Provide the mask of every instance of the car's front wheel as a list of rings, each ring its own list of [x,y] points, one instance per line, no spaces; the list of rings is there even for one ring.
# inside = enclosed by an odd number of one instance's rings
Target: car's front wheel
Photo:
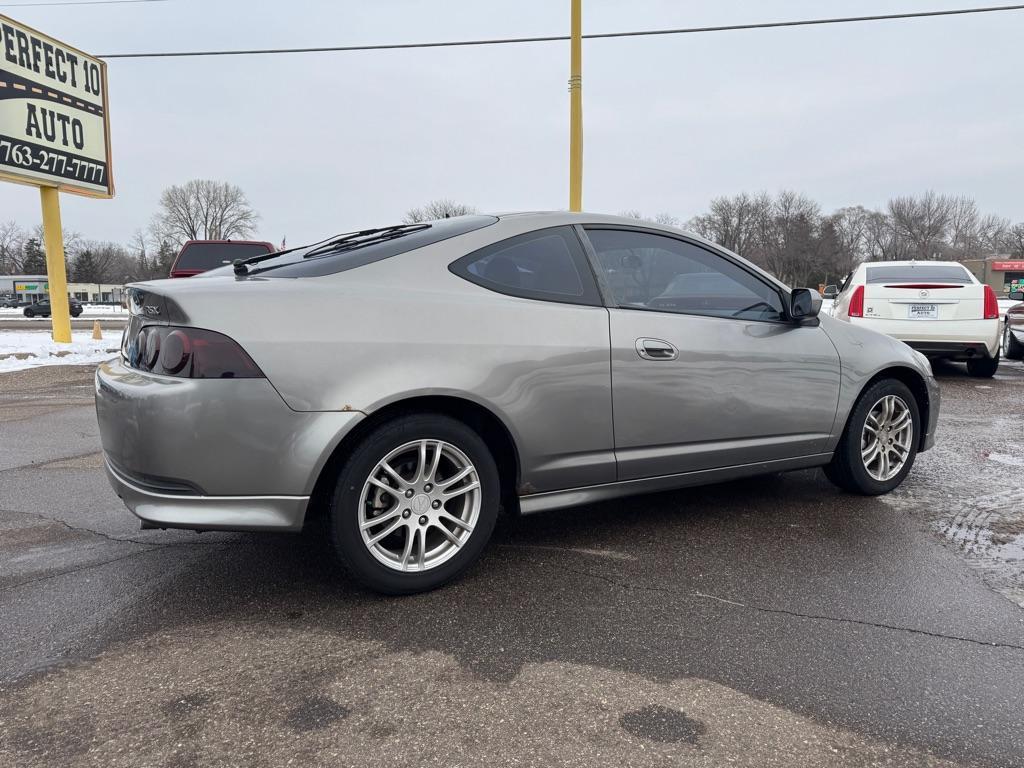
[[[438,414],[404,416],[381,426],[360,441],[340,473],[330,509],[331,539],[341,564],[363,585],[385,594],[406,594],[433,589],[457,577],[480,556],[494,528],[500,500],[499,475],[493,457],[481,437],[460,421]]]
[[[23,313],[26,317],[30,318],[34,317],[35,313],[34,312],[31,308],[26,308]]]
[[[901,484],[914,463],[921,429],[919,412],[916,401],[908,387],[899,380],[885,379],[874,384],[863,393],[852,410],[845,429],[831,462],[825,468],[826,475],[834,484],[847,491],[864,495],[879,495],[889,492]]]
[[[1024,346],[1019,342],[1011,331],[1008,317],[1004,324],[1002,343],[1002,356],[1011,360],[1019,360],[1024,358]]]
[[[1000,361],[1000,357],[998,352],[995,357],[988,358],[988,357],[972,359],[967,361],[967,370],[969,375],[973,377],[984,378],[990,378],[996,374]]]

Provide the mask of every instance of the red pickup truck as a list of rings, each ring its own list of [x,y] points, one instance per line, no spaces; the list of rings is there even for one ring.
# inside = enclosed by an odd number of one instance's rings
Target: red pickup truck
[[[232,264],[235,259],[245,259],[273,252],[277,249],[272,243],[263,241],[223,240],[190,240],[185,242],[175,259],[170,271],[170,278],[190,277],[212,269]]]

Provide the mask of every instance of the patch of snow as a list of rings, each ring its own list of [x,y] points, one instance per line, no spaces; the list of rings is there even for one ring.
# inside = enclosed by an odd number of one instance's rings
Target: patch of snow
[[[45,365],[72,365],[95,364],[115,356],[120,343],[120,331],[105,331],[103,340],[91,339],[91,330],[73,331],[71,344],[60,344],[53,341],[49,332],[45,330],[8,331],[0,329],[0,372],[19,370]]]
[[[1024,457],[1007,454],[995,453],[990,453],[988,456],[989,460],[1009,466],[1024,467]]]

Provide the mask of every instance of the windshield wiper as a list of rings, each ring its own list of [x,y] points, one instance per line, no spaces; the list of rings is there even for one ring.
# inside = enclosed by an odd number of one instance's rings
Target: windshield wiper
[[[344,235],[330,240],[314,248],[303,255],[304,259],[312,258],[329,253],[338,253],[404,236],[411,233],[429,228],[432,225],[425,223],[405,224],[365,230]]]
[[[400,237],[413,232],[429,228],[432,225],[425,223],[405,224],[363,230],[344,234],[316,243],[311,246],[305,245],[242,259],[237,259],[233,262],[234,274],[241,276],[249,275],[249,266],[280,256],[305,249],[310,249],[302,258],[310,258],[330,253],[336,253]]]

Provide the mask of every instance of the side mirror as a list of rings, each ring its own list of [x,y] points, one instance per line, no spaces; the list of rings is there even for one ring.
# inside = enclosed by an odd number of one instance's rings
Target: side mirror
[[[805,288],[797,288],[792,290],[790,297],[790,311],[791,317],[795,320],[805,320],[817,317],[820,311],[822,301],[822,297],[816,290]]]
[[[830,284],[825,286],[823,298],[828,299],[834,299],[838,294],[838,286],[834,284]]]
[[[1015,301],[1024,301],[1024,291],[1015,291],[1008,294],[1008,298]]]

